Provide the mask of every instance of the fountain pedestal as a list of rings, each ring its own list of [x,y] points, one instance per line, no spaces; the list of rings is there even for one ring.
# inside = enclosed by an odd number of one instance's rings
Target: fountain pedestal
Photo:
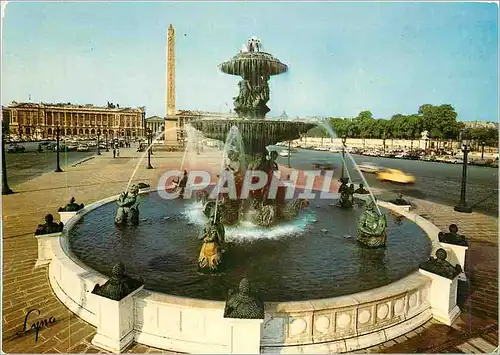
[[[458,276],[454,276],[453,280],[428,271],[420,269],[420,273],[432,279],[429,298],[431,306],[431,310],[433,318],[444,324],[451,326],[451,325],[460,314],[460,310],[457,304],[457,298]]]
[[[76,215],[77,214],[76,210],[75,212],[69,212],[63,211],[65,212],[58,212],[60,216],[60,221],[65,225],[69,219],[70,219]]]
[[[449,262],[452,264],[459,264],[463,271],[457,278],[461,281],[466,281],[465,268],[465,263],[466,251],[468,250],[468,246],[465,246],[447,243],[441,242],[442,247],[448,252],[449,258]]]
[[[37,260],[35,264],[35,268],[45,265],[50,263],[52,259],[52,253],[51,244],[52,240],[61,236],[61,232],[56,233],[38,235],[34,235],[37,240],[38,248],[38,255]]]
[[[144,288],[141,286],[118,301],[103,297],[96,294],[91,295],[96,298],[97,310],[96,309],[97,326],[97,332],[92,340],[92,344],[109,351],[116,353],[120,353],[128,347],[134,340],[135,335],[134,330],[134,296]]]
[[[263,319],[235,319],[230,318],[226,319],[230,322],[231,332],[230,330],[231,338],[230,345],[232,354],[259,354],[260,350],[261,330]]]

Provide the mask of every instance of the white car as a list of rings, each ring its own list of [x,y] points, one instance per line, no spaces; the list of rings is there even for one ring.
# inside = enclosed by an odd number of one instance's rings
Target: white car
[[[364,162],[358,165],[359,169],[363,172],[370,173],[376,173],[382,169],[383,169],[382,167],[378,166],[373,163],[368,162]]]

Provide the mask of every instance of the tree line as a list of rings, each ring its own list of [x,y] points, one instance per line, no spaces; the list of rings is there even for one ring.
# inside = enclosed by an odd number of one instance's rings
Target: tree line
[[[417,113],[408,115],[398,114],[393,115],[390,119],[375,119],[371,111],[361,111],[355,118],[327,118],[338,137],[346,136],[350,138],[377,139],[421,139],[421,133],[427,130],[429,139],[441,141],[444,140],[452,140],[456,141],[462,139],[461,135],[465,128],[464,123],[457,121],[457,114],[452,105],[446,104],[437,106],[428,104],[420,106]],[[467,129],[467,134],[470,140],[475,141],[477,145],[498,146],[498,129],[494,128],[478,127]],[[330,137],[329,133],[322,127],[318,126],[310,130],[307,135],[311,137]]]

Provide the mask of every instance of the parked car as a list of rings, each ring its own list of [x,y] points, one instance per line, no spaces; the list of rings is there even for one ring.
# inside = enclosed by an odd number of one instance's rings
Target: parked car
[[[84,144],[82,144],[77,147],[77,151],[82,152],[88,152],[89,150],[89,149],[88,145]]]
[[[369,162],[364,162],[358,165],[359,169],[363,172],[370,173],[376,173],[384,168],[378,166],[373,163]]]
[[[25,147],[23,145],[19,145],[19,144],[14,143],[10,145],[7,151],[9,153],[18,153],[25,152]]]
[[[415,177],[400,170],[394,169],[386,169],[388,168],[381,170],[376,173],[377,177],[380,181],[387,181],[404,184],[413,184],[415,181]]]

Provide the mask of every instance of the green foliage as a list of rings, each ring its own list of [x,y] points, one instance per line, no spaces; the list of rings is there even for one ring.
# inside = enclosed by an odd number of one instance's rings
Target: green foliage
[[[463,123],[457,121],[457,114],[453,106],[446,104],[436,106],[428,104],[420,106],[417,113],[408,115],[398,114],[393,115],[390,120],[384,119],[375,119],[369,110],[362,111],[354,118],[330,118],[329,120],[333,129],[338,137],[345,135],[351,138],[404,139],[419,139],[423,131],[427,130],[430,138],[437,139],[450,139],[457,140],[464,127]],[[330,137],[324,128],[315,128],[309,131],[308,135],[318,137]],[[495,140],[491,132],[489,138],[483,138],[491,141]],[[496,142],[498,142],[498,131],[496,133]],[[481,137],[486,136],[484,132]]]
[[[469,139],[476,141],[478,145],[482,145],[489,146],[498,146],[498,139],[499,133],[497,129],[494,128],[478,127],[476,128],[472,128],[468,130]]]

